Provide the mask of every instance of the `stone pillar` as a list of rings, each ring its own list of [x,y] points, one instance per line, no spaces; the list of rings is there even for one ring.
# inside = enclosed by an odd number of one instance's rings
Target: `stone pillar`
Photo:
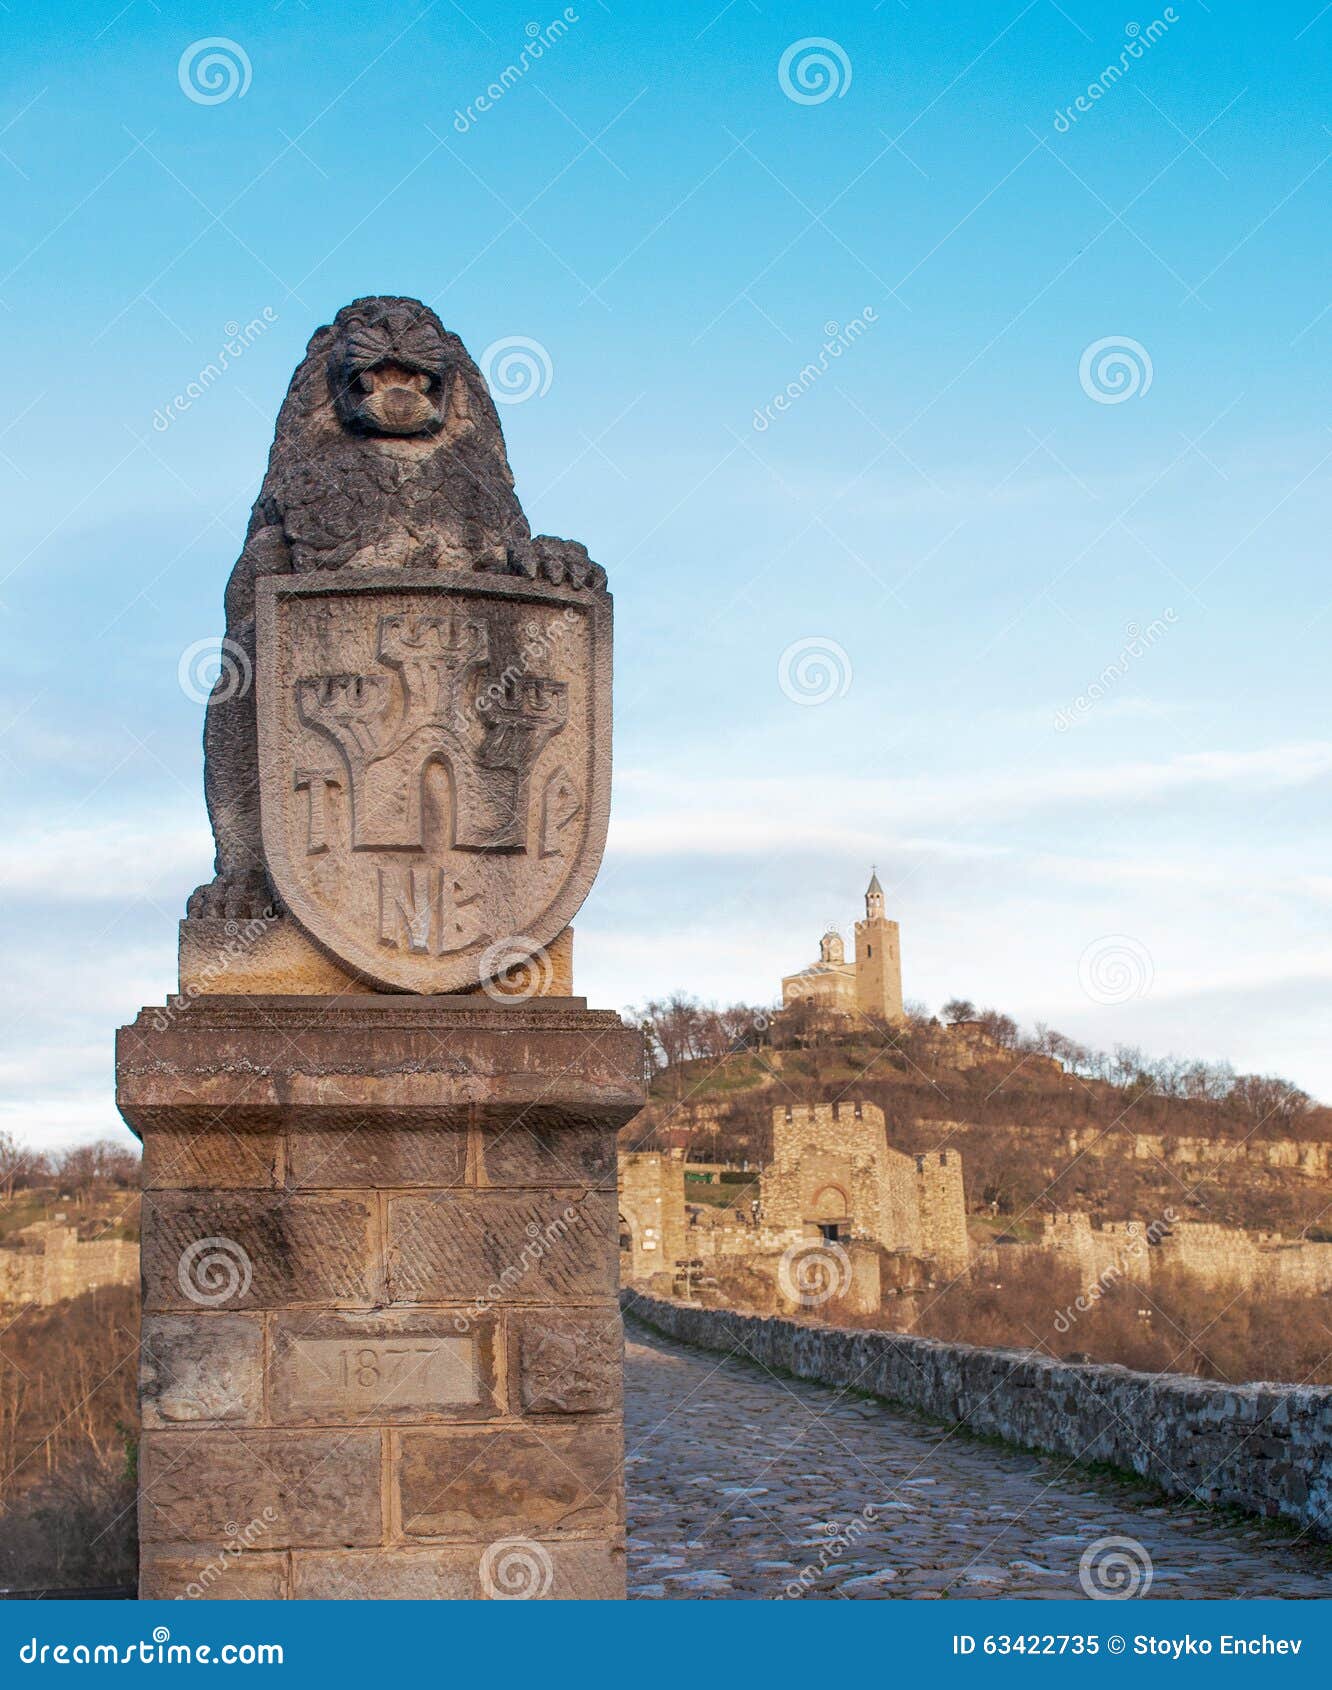
[[[621,1323],[617,1305],[616,1130],[642,1106],[640,1034],[575,997],[497,1003],[485,995],[379,994],[343,998],[206,996],[143,1014],[117,1036],[118,1105],[144,1143],[142,1410],[139,1517],[142,1597],[284,1598],[623,1597]]]

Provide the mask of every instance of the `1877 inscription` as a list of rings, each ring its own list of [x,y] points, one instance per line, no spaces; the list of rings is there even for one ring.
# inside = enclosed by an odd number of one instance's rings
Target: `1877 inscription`
[[[288,1406],[297,1411],[330,1405],[356,1412],[374,1409],[418,1409],[475,1404],[482,1400],[482,1387],[477,1371],[476,1343],[471,1337],[406,1334],[387,1337],[293,1337],[285,1354]]]

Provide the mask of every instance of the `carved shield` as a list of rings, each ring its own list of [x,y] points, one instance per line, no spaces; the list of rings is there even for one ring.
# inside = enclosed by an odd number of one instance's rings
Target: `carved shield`
[[[260,578],[258,585],[257,701],[262,835],[269,874],[289,911],[320,946],[350,970],[385,988],[423,993],[458,992],[513,966],[559,935],[583,901],[601,863],[609,812],[611,714],[611,605],[606,594],[488,574],[372,572]]]

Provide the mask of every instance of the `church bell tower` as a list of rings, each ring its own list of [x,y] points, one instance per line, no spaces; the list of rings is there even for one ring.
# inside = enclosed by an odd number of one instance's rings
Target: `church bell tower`
[[[872,872],[865,896],[865,918],[855,924],[855,980],[857,1008],[861,1014],[889,1021],[901,1020],[903,1016],[899,925],[884,917],[884,895],[876,871]]]

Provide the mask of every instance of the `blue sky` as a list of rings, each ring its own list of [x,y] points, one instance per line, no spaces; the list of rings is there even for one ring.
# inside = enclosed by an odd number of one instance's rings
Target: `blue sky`
[[[256,5],[105,0],[11,11],[0,83],[0,319],[8,324],[0,755],[7,823],[0,847],[7,967],[0,1123],[48,1144],[113,1127],[111,1031],[174,987],[175,920],[211,861],[200,783],[202,706],[177,676],[182,656],[222,633],[221,604],[287,381],[312,331],[355,295],[394,291],[426,298],[477,355],[515,336],[536,343],[534,389],[500,411],[532,527],[584,540],[609,572],[617,613],[616,797],[608,857],[577,924],[576,989],[615,1007],[683,986],[707,997],[769,1000],[829,921],[851,922],[873,860],[902,927],[907,995],[933,1006],[959,992],[1106,1046],[1119,1040],[1271,1070],[1332,1098],[1328,710],[1332,134],[1325,76],[1332,25],[1313,0],[1250,12],[1189,0],[1132,13],[1084,0],[996,4],[576,4]],[[186,410],[171,405],[245,323],[251,344]],[[566,27],[486,111],[474,102],[558,18]]]

